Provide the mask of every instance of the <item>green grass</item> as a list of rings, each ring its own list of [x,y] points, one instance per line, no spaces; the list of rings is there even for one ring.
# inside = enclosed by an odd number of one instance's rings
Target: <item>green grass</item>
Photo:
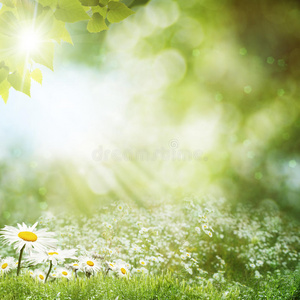
[[[277,278],[272,277],[267,280],[258,280],[254,282],[248,282],[251,286],[235,286],[225,283],[218,285],[213,285],[207,282],[205,285],[197,284],[190,285],[184,281],[180,281],[170,274],[163,276],[135,277],[130,280],[99,276],[90,278],[81,278],[74,281],[58,280],[45,284],[36,282],[28,276],[15,277],[9,276],[0,280],[0,299],[6,300],[37,299],[111,299],[138,299],[227,299],[295,299],[299,299],[300,295],[300,271],[299,268],[296,272],[284,275]],[[228,292],[225,297],[225,292]]]
[[[76,281],[69,281],[61,280],[45,284],[37,284],[32,279],[27,277],[19,278],[7,279],[1,282],[0,295],[0,299],[27,299],[28,295],[32,297],[28,299],[115,299],[119,297],[118,299],[198,299],[202,297],[203,293],[214,294],[212,286],[206,287],[204,292],[201,286],[189,286],[184,282],[180,282],[171,276],[161,277],[134,278],[131,280],[111,278],[104,278],[100,276],[88,279],[80,279]],[[215,291],[216,297],[221,297],[221,292]]]

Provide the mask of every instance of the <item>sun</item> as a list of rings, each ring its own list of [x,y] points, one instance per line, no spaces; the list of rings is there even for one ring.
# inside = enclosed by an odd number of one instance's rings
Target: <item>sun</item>
[[[39,47],[41,43],[41,38],[38,33],[34,28],[30,27],[22,30],[19,36],[19,50],[28,54],[31,54],[37,51],[38,51]]]

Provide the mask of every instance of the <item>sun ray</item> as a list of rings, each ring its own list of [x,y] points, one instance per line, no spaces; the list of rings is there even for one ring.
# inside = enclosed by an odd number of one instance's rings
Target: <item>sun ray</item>
[[[34,12],[31,25],[28,26],[23,29],[19,37],[19,50],[26,52],[25,65],[27,67],[30,62],[30,57],[33,52],[37,50],[41,42],[41,38],[38,34],[36,29],[35,28],[36,20],[37,16],[38,2],[35,2]],[[25,79],[26,73],[27,68],[24,68],[22,75],[22,85],[21,90],[25,89],[24,88]]]

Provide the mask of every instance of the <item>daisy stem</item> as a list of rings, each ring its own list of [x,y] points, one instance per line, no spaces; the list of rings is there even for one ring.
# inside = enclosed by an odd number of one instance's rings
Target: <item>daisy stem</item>
[[[52,269],[52,260],[50,260],[50,266],[47,274],[45,279],[45,283],[46,283]]]
[[[25,248],[26,245],[24,245],[20,251],[20,253],[18,263],[17,272],[17,276],[19,276],[20,271],[21,267],[21,263],[23,252]]]

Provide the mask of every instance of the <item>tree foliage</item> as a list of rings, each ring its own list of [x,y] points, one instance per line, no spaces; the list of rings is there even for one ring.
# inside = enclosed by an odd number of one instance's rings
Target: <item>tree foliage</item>
[[[97,33],[108,29],[108,23],[118,23],[134,13],[134,12],[123,3],[116,0],[4,0],[0,0],[2,4],[0,11],[0,94],[5,102],[8,100],[10,88],[13,88],[30,96],[31,83],[32,79],[42,84],[42,74],[40,69],[36,68],[36,63],[53,70],[54,49],[56,43],[60,44],[62,41],[73,44],[71,36],[66,27],[66,23],[74,23],[80,21],[87,21],[87,30],[91,33]]]

